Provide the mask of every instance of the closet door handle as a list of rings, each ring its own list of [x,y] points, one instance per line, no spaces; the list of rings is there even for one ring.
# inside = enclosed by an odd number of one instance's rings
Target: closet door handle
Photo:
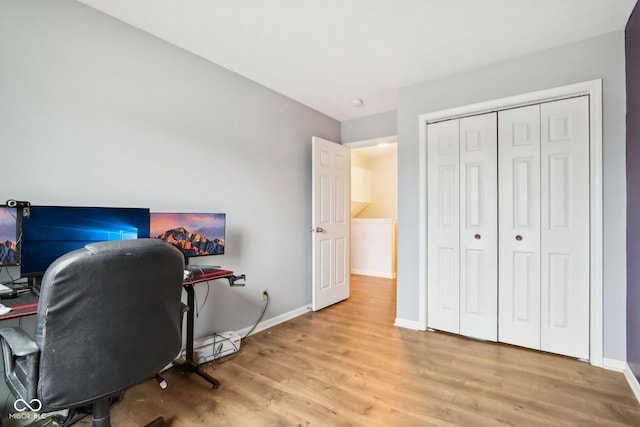
[[[522,241],[523,239],[524,238],[520,235],[516,235],[515,238],[517,241]]]
[[[475,234],[474,237],[476,240],[480,240],[481,239],[481,235],[479,234]]]

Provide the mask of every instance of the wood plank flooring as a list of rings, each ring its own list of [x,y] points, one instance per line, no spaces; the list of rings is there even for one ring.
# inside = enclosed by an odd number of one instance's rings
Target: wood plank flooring
[[[640,407],[622,373],[592,367],[587,363],[568,358],[495,343],[486,343],[438,332],[421,332],[395,327],[395,281],[361,276],[352,276],[352,293],[348,300],[315,313],[311,312],[245,339],[240,352],[226,362],[205,364],[205,370],[222,382],[216,391],[195,374],[185,374],[173,369],[164,374],[170,386],[161,391],[154,379],[130,389],[122,402],[112,409],[112,424],[117,427],[139,426],[163,414],[170,427],[216,426],[563,426],[640,426]]]

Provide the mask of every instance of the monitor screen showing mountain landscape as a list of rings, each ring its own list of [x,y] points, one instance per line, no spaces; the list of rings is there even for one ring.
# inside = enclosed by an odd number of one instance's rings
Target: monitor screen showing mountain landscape
[[[0,209],[0,266],[18,265],[17,239],[16,224],[16,209],[3,206]]]
[[[152,212],[150,218],[151,237],[159,238],[172,244],[182,251],[186,258],[199,256],[218,255],[224,254],[225,248],[225,236],[226,214],[222,213],[158,213]]]

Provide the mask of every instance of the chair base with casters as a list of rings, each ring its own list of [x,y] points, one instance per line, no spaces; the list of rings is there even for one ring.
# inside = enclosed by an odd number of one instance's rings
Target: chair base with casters
[[[91,412],[92,412],[92,427],[111,427],[110,418],[110,407],[116,402],[111,402],[109,398],[107,398],[93,404]],[[161,415],[143,427],[161,427],[165,426],[165,421]],[[71,425],[87,416],[85,415],[74,420],[69,420],[69,423],[65,422],[63,427]]]
[[[122,400],[124,393],[123,393],[95,402],[89,406],[74,408],[69,411],[68,417],[64,420],[63,427],[70,426],[90,415],[92,416],[92,426],[97,427],[110,426],[110,408]],[[164,424],[159,424],[157,425],[161,426]]]

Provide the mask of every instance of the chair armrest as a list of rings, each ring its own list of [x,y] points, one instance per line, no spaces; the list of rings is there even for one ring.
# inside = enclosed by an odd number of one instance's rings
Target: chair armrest
[[[31,337],[21,329],[16,327],[4,328],[0,330],[0,341],[2,347],[5,379],[8,387],[15,396],[29,401],[37,397],[37,390],[39,363],[39,349]]]
[[[39,351],[38,347],[30,336],[23,330],[17,327],[6,328],[0,329],[0,338],[7,343],[13,356],[26,356]]]

